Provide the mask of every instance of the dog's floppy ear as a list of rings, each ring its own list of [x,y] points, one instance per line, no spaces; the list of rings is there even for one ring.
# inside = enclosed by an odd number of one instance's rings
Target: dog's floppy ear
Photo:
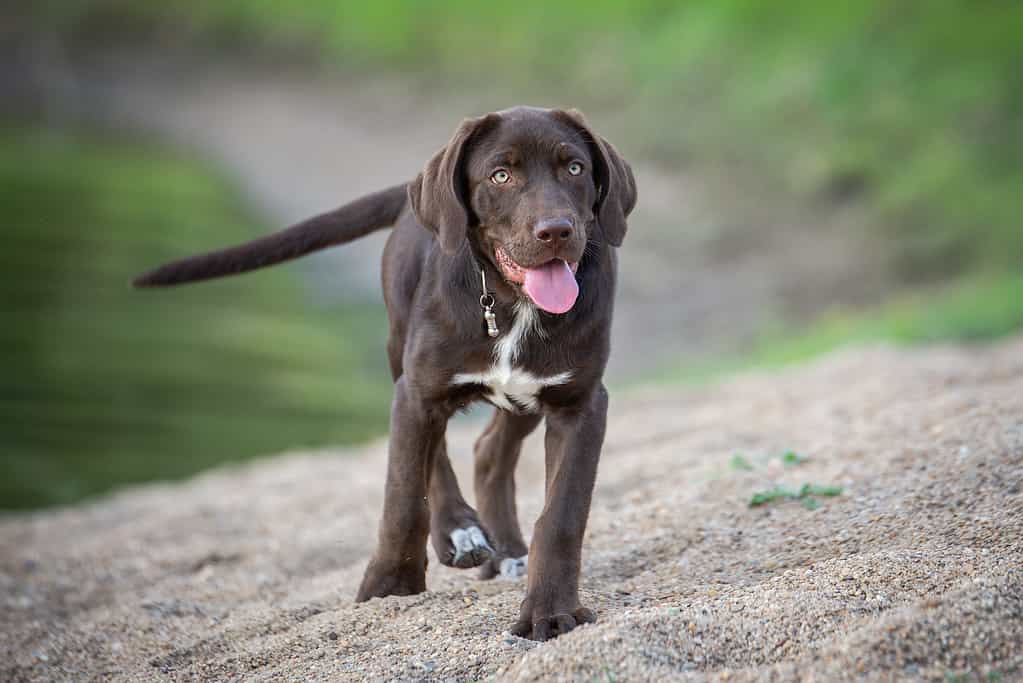
[[[448,253],[455,253],[464,241],[469,227],[476,222],[467,198],[467,180],[464,165],[468,150],[473,141],[497,122],[499,118],[495,113],[481,117],[463,120],[447,145],[431,158],[422,172],[408,185],[408,193],[411,205],[416,217],[423,226],[435,233],[443,250]]]
[[[594,133],[579,110],[568,110],[556,110],[555,114],[561,116],[580,131],[589,146],[594,165],[594,174],[598,194],[595,210],[599,224],[607,241],[614,246],[621,246],[627,229],[627,218],[633,209],[637,200],[636,183],[630,166],[618,153],[614,146],[605,139]]]

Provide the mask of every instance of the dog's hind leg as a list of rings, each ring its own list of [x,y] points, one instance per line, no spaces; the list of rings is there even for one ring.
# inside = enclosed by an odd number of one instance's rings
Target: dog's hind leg
[[[469,568],[479,566],[494,556],[494,550],[483,525],[476,513],[465,501],[460,491],[456,477],[447,454],[445,442],[441,440],[434,453],[429,486],[429,504],[431,515],[430,534],[437,556],[442,564],[459,568]]]
[[[527,548],[520,530],[515,499],[514,471],[519,458],[523,441],[539,424],[542,416],[533,414],[517,415],[498,409],[475,445],[475,462],[474,481],[477,504],[483,523],[490,533],[497,551],[492,558],[481,567],[480,578],[487,579],[500,575],[505,578],[516,578],[526,574]]]

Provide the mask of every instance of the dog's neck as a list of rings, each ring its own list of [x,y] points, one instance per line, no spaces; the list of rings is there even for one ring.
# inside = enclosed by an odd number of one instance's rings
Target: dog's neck
[[[502,303],[508,305],[515,305],[520,301],[524,301],[525,297],[519,290],[506,281],[504,275],[494,261],[492,255],[474,240],[470,239],[466,251],[466,265],[473,274],[480,295],[489,294]],[[486,292],[482,291],[482,282],[485,278],[487,285]]]
[[[448,274],[457,291],[465,293],[465,298],[451,304],[470,316],[464,319],[488,336],[484,309],[480,301],[483,292],[481,271],[485,273],[487,290],[494,299],[493,312],[498,333],[489,341],[506,346],[505,337],[513,332],[523,319],[521,333],[510,347],[517,351],[509,356],[518,356],[518,350],[527,339],[539,333],[546,339],[553,340],[574,329],[584,320],[587,329],[597,330],[593,326],[609,321],[610,315],[595,315],[594,303],[613,295],[614,279],[614,260],[611,248],[603,241],[595,240],[589,242],[575,274],[580,284],[580,294],[573,309],[562,315],[545,314],[517,287],[507,282],[492,257],[487,255],[486,247],[470,236],[456,254],[450,257]],[[525,325],[526,320],[519,310],[528,310],[529,325]],[[501,353],[495,348],[495,359],[499,359]]]

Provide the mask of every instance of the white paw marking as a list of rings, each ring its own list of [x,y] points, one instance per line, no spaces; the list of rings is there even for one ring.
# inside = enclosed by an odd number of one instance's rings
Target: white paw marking
[[[469,554],[478,549],[486,549],[493,554],[493,549],[487,541],[485,535],[479,527],[472,526],[465,529],[459,528],[451,532],[450,538],[455,551],[454,558],[454,562],[458,562],[464,555]]]
[[[451,385],[468,384],[482,384],[489,389],[488,399],[497,407],[513,412],[518,412],[523,408],[534,412],[538,407],[537,394],[546,387],[565,384],[572,378],[571,370],[543,378],[521,368],[512,367],[512,363],[519,356],[525,336],[532,332],[542,339],[544,334],[536,308],[531,303],[520,301],[515,304],[515,321],[510,331],[494,345],[494,363],[487,371],[475,373],[457,373],[451,380]]]
[[[500,578],[512,580],[522,577],[526,574],[528,565],[528,554],[517,558],[506,558],[501,561],[499,568]]]

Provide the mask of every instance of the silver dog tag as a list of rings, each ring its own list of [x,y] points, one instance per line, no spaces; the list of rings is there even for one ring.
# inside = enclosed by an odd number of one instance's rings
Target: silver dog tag
[[[483,314],[487,329],[488,336],[495,339],[500,333],[496,323],[496,316],[491,309],[495,303],[494,297],[487,291],[485,270],[480,268],[483,293],[480,298],[480,304],[484,312]]]

